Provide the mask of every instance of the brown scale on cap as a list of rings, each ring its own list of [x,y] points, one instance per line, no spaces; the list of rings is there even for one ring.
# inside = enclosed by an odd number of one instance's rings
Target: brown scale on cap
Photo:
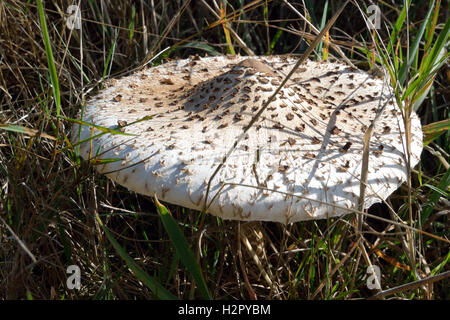
[[[274,56],[246,58],[238,56],[201,58],[197,56],[190,59],[174,61],[141,71],[125,78],[111,80],[104,89],[87,103],[84,117],[85,121],[113,129],[126,126],[126,133],[134,136],[103,134],[92,140],[92,149],[106,151],[99,156],[105,159],[127,159],[124,166],[119,162],[109,162],[96,168],[101,172],[120,170],[121,174],[108,176],[136,192],[151,195],[155,192],[165,201],[201,210],[206,192],[206,182],[251,120],[277,88],[296,62],[295,58]],[[352,175],[360,172],[364,130],[374,120],[380,96],[388,96],[388,85],[366,73],[339,63],[306,61],[247,132],[244,145],[238,145],[212,183],[209,201],[224,182],[250,185],[255,183],[251,169],[258,153],[257,172],[267,187],[323,201],[334,201],[337,206],[352,208],[356,206],[353,194],[359,194],[358,183]],[[218,196],[211,204],[209,212],[227,219],[264,220],[279,221],[285,223],[308,219],[317,219],[349,213],[344,209],[334,208],[298,198],[294,203],[285,200],[285,196],[272,192],[265,192],[264,197],[254,197],[255,189],[228,185],[227,196]],[[376,161],[371,161],[368,180],[371,184],[374,180],[373,171],[384,187],[371,186],[368,190],[366,205],[385,199],[406,177],[404,165],[401,161],[403,147],[400,132],[404,132],[400,112],[394,100],[389,100],[374,133],[371,145],[371,154]],[[421,127],[417,116],[412,112],[413,153],[412,164],[416,163],[421,151]],[[92,154],[90,143],[83,143],[80,148],[81,156],[85,158]],[[90,140],[92,127],[82,126],[80,139]],[[78,123],[74,128],[74,138],[79,128]],[[376,190],[381,199],[370,190]],[[324,183],[328,191],[324,195]]]
[[[305,129],[305,124],[300,124],[300,125],[295,127],[295,130],[299,132],[303,132]]]

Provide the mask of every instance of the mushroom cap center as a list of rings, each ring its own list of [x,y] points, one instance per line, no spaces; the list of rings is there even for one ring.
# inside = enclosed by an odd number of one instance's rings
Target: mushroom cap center
[[[207,118],[212,118],[216,120],[231,118],[235,120],[240,120],[239,111],[250,115],[259,109],[267,98],[272,95],[274,91],[281,83],[282,77],[279,75],[263,62],[250,58],[242,61],[236,64],[229,70],[217,76],[199,83],[183,93],[182,109],[188,112],[187,117],[191,117],[192,113],[196,113],[196,117]]]

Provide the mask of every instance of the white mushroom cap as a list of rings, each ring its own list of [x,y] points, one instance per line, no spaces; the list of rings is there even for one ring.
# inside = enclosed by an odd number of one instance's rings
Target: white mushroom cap
[[[297,71],[258,120],[248,131],[212,182],[208,202],[214,198],[208,212],[226,219],[276,221],[285,223],[338,216],[349,212],[346,208],[357,208],[359,191],[364,133],[373,120],[380,106],[386,106],[376,123],[370,146],[368,181],[365,198],[365,208],[384,200],[406,180],[404,127],[400,110],[391,96],[391,87],[366,73],[338,63],[306,61]],[[200,57],[174,61],[110,82],[107,87],[90,100],[85,107],[83,121],[110,129],[132,123],[147,116],[152,118],[125,126],[121,131],[137,136],[110,134],[104,134],[81,145],[81,156],[86,159],[95,155],[100,159],[122,159],[97,166],[97,170],[123,186],[144,195],[156,195],[164,201],[194,209],[202,209],[209,179],[251,119],[273,93],[283,78],[294,66],[296,59],[282,56],[250,57]],[[412,125],[411,166],[417,165],[422,149],[422,130],[417,114],[412,113]],[[82,125],[80,138],[78,134],[79,126],[75,125],[73,131],[73,141],[88,139],[92,136],[92,127]],[[102,133],[95,128],[93,135]]]

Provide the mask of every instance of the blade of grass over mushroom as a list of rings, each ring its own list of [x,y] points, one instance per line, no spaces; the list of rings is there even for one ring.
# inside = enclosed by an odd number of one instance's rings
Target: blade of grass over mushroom
[[[63,117],[62,119],[66,120],[67,121],[90,127],[93,127],[103,132],[104,133],[109,133],[118,135],[135,136],[137,135],[135,134],[131,134],[120,131],[121,130],[107,128],[97,125],[83,121],[82,120]],[[144,121],[151,119],[152,119],[152,116],[145,116],[145,117],[118,127],[120,129],[125,128],[128,126]]]
[[[111,243],[119,255],[127,264],[127,265],[136,277],[141,281],[159,298],[165,300],[175,300],[178,298],[173,295],[166,289],[155,279],[140,268],[135,262],[128,254],[125,249],[121,246],[103,223],[97,213],[96,218],[103,229],[108,239]]]
[[[41,27],[41,31],[44,43],[50,75],[52,87],[52,91],[54,96],[56,107],[56,115],[58,116],[60,115],[61,103],[59,83],[56,69],[53,56],[53,53],[48,32],[44,9],[41,0],[37,0],[39,14]]]
[[[58,152],[62,152],[68,149],[68,148],[72,148],[80,145],[84,143],[92,140],[108,133],[116,135],[134,136],[138,136],[136,134],[132,134],[123,132],[116,129],[113,129],[107,128],[97,125],[83,121],[82,120],[63,117],[64,120],[75,123],[81,126],[81,125],[94,128],[102,132],[98,134],[85,139],[75,141],[69,146],[65,147],[58,151]],[[126,125],[121,127],[122,128],[132,124],[132,123]],[[142,121],[147,119],[141,119],[137,121]]]
[[[104,158],[100,159],[94,158],[90,160],[90,163],[93,165],[98,165],[110,163],[121,161],[125,160],[122,158],[116,158],[106,159]]]
[[[323,29],[317,36],[313,42],[304,53],[274,92],[263,104],[259,111],[252,118],[250,122],[244,129],[240,136],[236,140],[231,148],[227,152],[223,158],[222,162],[218,165],[216,169],[211,176],[208,181],[207,189],[202,211],[205,213],[208,207],[208,200],[211,183],[214,178],[223,166],[238,144],[245,136],[248,131],[259,118],[283,87],[288,81],[292,76],[298,68],[308,57],[317,45],[321,40],[325,33],[330,30],[330,29],[350,0],[347,0],[339,9]]]
[[[74,119],[63,117],[63,119],[80,125],[80,129],[82,125],[95,128],[103,132],[93,136],[88,137],[90,138],[79,140],[80,130],[78,130],[78,139],[74,144],[69,141],[68,146],[58,151],[58,153],[66,150],[69,148],[73,148],[78,146],[84,143],[100,137],[108,133],[116,135],[135,136],[139,136],[136,134],[126,133],[115,129],[111,129],[107,128],[97,125],[86,122],[78,119]],[[153,118],[153,116],[145,116],[132,122],[124,124],[118,128],[121,129],[131,125],[139,123],[143,121],[149,120]],[[96,158],[89,160],[96,164],[101,164],[110,163],[122,160],[121,158],[115,159],[117,161],[111,161],[114,159],[103,159],[107,161],[105,162]]]
[[[375,120],[369,127],[365,133],[364,137],[363,150],[362,164],[361,169],[360,194],[358,200],[358,210],[362,212],[364,211],[364,199],[368,176],[370,141],[372,134],[374,126]],[[362,232],[363,219],[362,215],[358,215],[358,232]]]
[[[373,132],[375,126],[377,121],[381,115],[383,111],[387,104],[383,104],[385,105],[380,106],[374,119],[366,131],[364,135],[363,142],[363,153],[361,169],[360,190],[360,194],[358,200],[358,211],[363,212],[365,208],[364,207],[365,193],[367,184],[368,176],[369,160],[370,142]],[[358,217],[358,231],[362,230],[363,218],[360,214]]]
[[[177,223],[165,206],[162,205],[155,196],[155,203],[160,216],[162,222],[176,250],[178,256],[185,266],[189,271],[193,277],[204,299],[212,299],[208,289],[205,281],[203,277],[202,272],[193,253],[190,248],[185,237],[179,227]]]

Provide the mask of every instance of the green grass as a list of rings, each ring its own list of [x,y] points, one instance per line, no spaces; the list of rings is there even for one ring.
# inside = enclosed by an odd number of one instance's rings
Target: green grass
[[[42,32],[42,37],[44,42],[45,50],[47,58],[48,67],[50,74],[52,91],[53,93],[56,109],[56,115],[59,116],[61,108],[61,100],[60,93],[59,82],[54,61],[53,52],[49,37],[47,24],[44,9],[41,0],[37,0],[39,15],[40,23]]]
[[[383,291],[449,271],[450,134],[449,111],[450,68],[448,60],[450,25],[446,15],[449,5],[441,1],[412,1],[394,0],[378,2],[383,14],[382,28],[376,32],[369,31],[362,16],[366,9],[363,2],[349,3],[330,31],[330,41],[312,42],[345,1],[305,1],[306,9],[294,1],[268,0],[252,1],[222,0],[208,7],[201,2],[174,1],[134,2],[112,0],[101,5],[95,1],[82,1],[82,30],[66,28],[66,2],[59,0],[53,2],[5,0],[0,5],[0,93],[0,267],[0,299],[250,299],[356,299],[372,297],[377,292],[367,289],[365,280],[367,265],[374,264],[381,268]],[[156,65],[170,59],[185,58],[194,54],[290,54],[303,54],[312,43],[314,48],[310,58],[342,59],[336,47],[359,68],[369,70],[374,62],[385,68],[407,125],[412,109],[422,118],[425,147],[420,164],[409,172],[409,180],[382,204],[372,206],[367,213],[384,218],[380,220],[365,216],[360,235],[352,214],[339,219],[301,222],[286,226],[275,223],[247,224],[223,220],[182,207],[160,204],[152,199],[132,193],[95,172],[96,160],[84,161],[78,156],[77,147],[68,141],[73,124],[91,125],[84,120],[75,120],[86,101],[109,78],[127,74],[146,63]],[[450,299],[448,277],[429,284],[401,290],[384,298],[405,299]],[[66,268],[73,263],[81,267],[83,288],[79,291],[66,288]],[[96,126],[102,133],[125,134],[120,131]],[[297,14],[304,14],[307,22]]]

